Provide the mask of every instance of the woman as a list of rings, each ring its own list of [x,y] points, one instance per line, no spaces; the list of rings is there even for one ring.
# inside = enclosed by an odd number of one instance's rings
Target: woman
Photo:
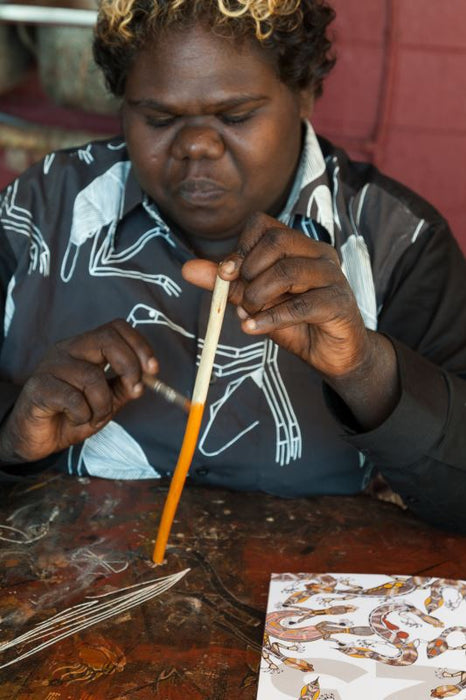
[[[342,152],[315,136],[308,119],[332,63],[326,29],[334,14],[321,0],[149,0],[103,2],[96,30],[95,55],[114,94],[121,97],[124,140],[118,139],[51,156],[8,189],[3,198],[5,330],[1,364],[7,397],[0,437],[0,457],[5,464],[32,462],[54,455],[58,467],[76,473],[121,478],[143,478],[172,473],[183,431],[183,416],[143,393],[141,372],[157,373],[185,395],[192,389],[196,357],[203,344],[210,294],[216,273],[232,282],[230,304],[222,332],[206,414],[190,476],[204,483],[294,496],[321,493],[355,493],[365,487],[375,466],[409,505],[424,518],[449,527],[466,527],[461,498],[465,488],[466,324],[465,263],[443,219],[427,203],[366,165],[352,163]]]

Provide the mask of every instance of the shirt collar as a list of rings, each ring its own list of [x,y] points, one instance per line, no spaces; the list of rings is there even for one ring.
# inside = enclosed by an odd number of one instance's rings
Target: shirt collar
[[[288,225],[295,215],[305,216],[309,216],[309,192],[321,185],[329,185],[325,161],[315,132],[310,122],[306,120],[304,123],[304,142],[299,164],[291,191],[286,204],[279,217],[279,220]]]
[[[136,207],[143,204],[145,198],[145,194],[138,182],[135,175],[133,166],[131,166],[128,175],[125,186],[123,205],[121,215],[121,219]]]

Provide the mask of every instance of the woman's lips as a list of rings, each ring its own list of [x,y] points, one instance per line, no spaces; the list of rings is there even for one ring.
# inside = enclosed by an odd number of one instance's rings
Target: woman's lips
[[[215,202],[223,197],[226,191],[224,187],[217,182],[204,178],[185,179],[178,187],[177,190],[178,195],[190,204],[199,205]]]

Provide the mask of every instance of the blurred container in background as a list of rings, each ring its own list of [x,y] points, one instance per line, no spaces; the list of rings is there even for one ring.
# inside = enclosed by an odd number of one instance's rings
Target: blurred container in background
[[[92,54],[92,30],[87,28],[63,27],[53,27],[39,26],[37,30],[37,59],[40,79],[44,89],[53,101],[62,106],[77,108],[100,114],[116,114],[119,102],[109,92],[105,86],[102,74],[94,62]]]
[[[32,61],[29,50],[23,44],[18,34],[18,28],[15,26],[0,24],[0,94],[9,90],[19,83],[24,77]]]

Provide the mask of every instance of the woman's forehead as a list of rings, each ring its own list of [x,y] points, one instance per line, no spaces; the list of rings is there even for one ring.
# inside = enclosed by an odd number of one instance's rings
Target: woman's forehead
[[[196,26],[188,30],[167,32],[144,47],[136,56],[128,75],[126,95],[132,98],[140,99],[154,91],[160,96],[166,95],[165,100],[175,92],[177,101],[183,101],[183,96],[198,93],[199,98],[210,94],[215,102],[236,99],[265,96],[270,90],[286,89],[280,80],[273,61],[266,50],[257,47],[248,40],[236,46],[228,39],[210,33],[200,26]]]
[[[253,71],[270,72],[278,76],[273,55],[252,38],[234,42],[231,38],[221,36],[209,30],[200,24],[196,24],[190,28],[166,31],[146,43],[137,56],[136,60],[140,66],[144,64],[154,70],[176,70],[181,73],[191,74],[201,70],[212,69],[218,69],[233,77],[239,72]]]

